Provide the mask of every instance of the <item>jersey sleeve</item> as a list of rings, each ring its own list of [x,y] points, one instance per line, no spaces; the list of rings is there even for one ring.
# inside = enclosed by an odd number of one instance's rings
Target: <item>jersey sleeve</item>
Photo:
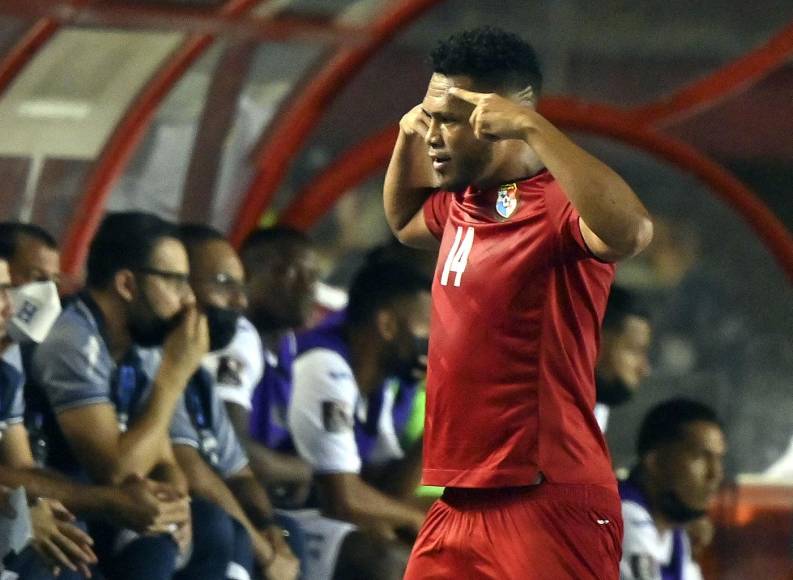
[[[434,237],[440,240],[442,236],[449,214],[449,209],[454,193],[443,191],[434,191],[427,199],[424,203],[422,208],[425,224]]]
[[[288,424],[298,452],[319,473],[360,473],[361,461],[354,436],[354,414],[358,396],[358,388],[351,369],[342,356],[330,349],[319,348],[311,350],[297,358],[293,367],[293,394],[288,413]]]
[[[238,324],[236,333],[230,345],[218,353],[212,353],[206,357],[203,365],[213,376],[215,388],[221,400],[239,405],[248,411],[252,411],[252,404],[253,392],[261,379],[264,371],[263,349],[258,333],[251,323],[246,318],[241,318]]]
[[[632,501],[622,501],[622,508],[624,529],[622,558],[620,564],[620,580],[661,580],[660,566],[658,560],[658,534],[652,518],[645,508]]]
[[[48,336],[35,351],[33,368],[35,379],[45,392],[54,411],[58,413],[68,409],[100,403],[110,402],[110,383],[114,364],[99,334],[73,311],[65,311]]]
[[[561,254],[563,258],[572,260],[592,258],[597,259],[591,251],[584,240],[580,225],[580,215],[558,183],[554,181],[546,190],[546,206],[553,233],[557,239]]]

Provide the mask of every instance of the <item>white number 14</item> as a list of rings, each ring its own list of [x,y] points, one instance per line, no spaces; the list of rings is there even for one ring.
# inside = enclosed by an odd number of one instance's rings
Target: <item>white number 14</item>
[[[454,286],[459,287],[461,282],[462,275],[466,268],[468,260],[472,247],[474,239],[474,227],[468,227],[463,239],[463,228],[458,225],[455,238],[445,262],[443,271],[440,282],[442,286],[447,286],[450,273],[455,273]]]

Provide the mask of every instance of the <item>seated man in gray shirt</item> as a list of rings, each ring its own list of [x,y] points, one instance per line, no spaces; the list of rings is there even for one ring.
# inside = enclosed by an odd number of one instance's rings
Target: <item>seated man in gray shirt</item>
[[[170,505],[157,497],[157,491],[168,491],[162,484],[140,478],[132,478],[120,486],[86,485],[35,464],[29,440],[29,433],[23,420],[25,413],[25,375],[20,344],[11,341],[8,325],[13,310],[24,308],[25,302],[11,304],[8,296],[9,260],[0,238],[0,484],[10,487],[24,486],[29,501],[36,503],[31,510],[33,537],[29,548],[7,562],[9,569],[29,580],[50,579],[54,577],[53,568],[61,568],[58,577],[65,580],[85,576],[95,559],[91,546],[92,541],[74,520],[73,514],[91,521],[104,521],[143,532],[154,530],[169,518]],[[28,311],[27,316],[41,316],[41,306],[36,314]]]
[[[36,381],[44,391],[57,419],[50,442],[49,464],[65,472],[97,483],[118,484],[132,477],[147,477],[169,484],[170,492],[160,497],[170,505],[169,518],[164,519],[160,535],[139,536],[125,529],[92,527],[101,568],[110,579],[223,578],[232,558],[233,541],[224,535],[224,512],[209,502],[193,501],[187,511],[187,480],[175,460],[169,437],[169,426],[186,387],[208,349],[209,340],[206,319],[197,309],[188,281],[189,269],[186,253],[172,225],[150,214],[132,212],[108,214],[91,244],[87,268],[87,289],[65,308],[46,340],[37,348],[32,365]],[[162,354],[152,349],[162,346]]]

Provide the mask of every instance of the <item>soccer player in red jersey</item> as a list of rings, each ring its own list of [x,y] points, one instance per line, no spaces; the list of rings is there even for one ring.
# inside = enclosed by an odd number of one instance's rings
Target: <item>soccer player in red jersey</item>
[[[652,239],[652,221],[634,192],[612,169],[581,149],[535,110],[542,78],[533,49],[518,37],[490,27],[458,34],[439,44],[432,54],[434,71],[424,101],[404,116],[384,185],[385,214],[394,233],[404,244],[440,250],[433,286],[423,479],[426,484],[447,487],[443,497],[431,509],[415,545],[406,576],[407,580],[481,578],[545,580],[618,579],[622,529],[620,502],[606,444],[596,422],[594,372],[601,323],[616,261],[639,253]]]

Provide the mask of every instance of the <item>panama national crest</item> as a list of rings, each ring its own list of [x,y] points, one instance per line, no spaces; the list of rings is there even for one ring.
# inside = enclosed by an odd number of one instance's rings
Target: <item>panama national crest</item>
[[[517,207],[518,203],[518,189],[516,183],[512,183],[501,186],[498,190],[498,194],[496,202],[496,211],[501,218],[507,219],[513,214]]]

